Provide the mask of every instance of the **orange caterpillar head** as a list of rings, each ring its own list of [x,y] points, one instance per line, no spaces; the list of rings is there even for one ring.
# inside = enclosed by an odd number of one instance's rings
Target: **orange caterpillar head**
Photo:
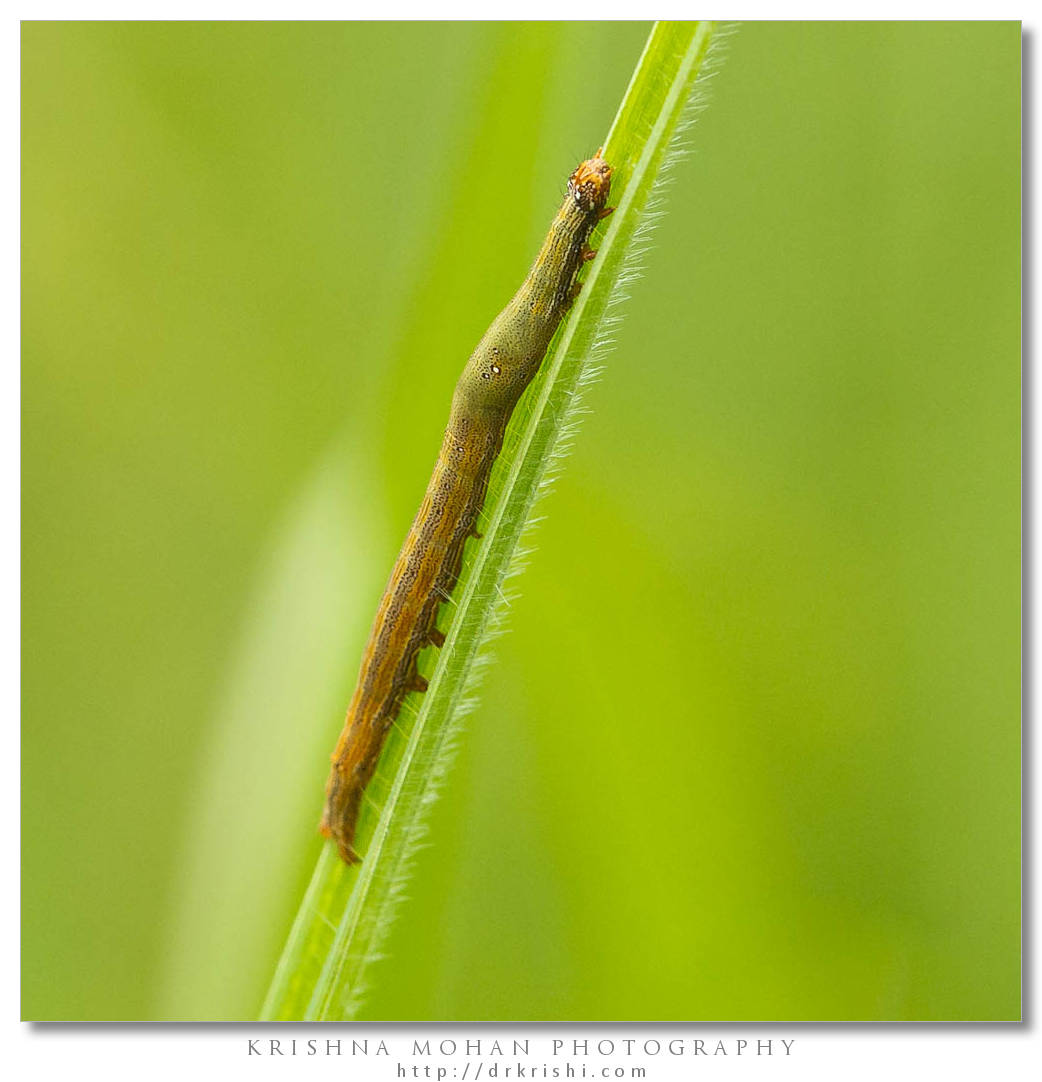
[[[612,168],[601,156],[601,148],[594,157],[581,163],[569,178],[568,183],[569,192],[576,203],[582,210],[587,212],[601,209],[605,206],[610,190]]]

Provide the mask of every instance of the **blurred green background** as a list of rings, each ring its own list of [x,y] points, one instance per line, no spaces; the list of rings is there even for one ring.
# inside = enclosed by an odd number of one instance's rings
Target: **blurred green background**
[[[543,525],[502,642],[364,1015],[373,1019],[1012,1019],[1019,1016],[1019,26],[1015,24],[746,24],[732,41],[609,362]],[[525,272],[573,165],[602,141],[648,32],[647,24],[23,24],[23,1017],[35,1019],[253,1018],[314,860],[325,770],[381,587],[430,473],[455,379],[470,349]]]

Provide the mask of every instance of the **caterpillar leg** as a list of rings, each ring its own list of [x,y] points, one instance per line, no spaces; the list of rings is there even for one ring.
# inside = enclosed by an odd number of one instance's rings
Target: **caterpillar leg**
[[[350,777],[345,776],[334,762],[327,785],[327,798],[319,830],[323,836],[336,842],[341,859],[349,865],[359,863],[361,859],[353,846],[354,834],[361,789],[357,784],[352,785]]]

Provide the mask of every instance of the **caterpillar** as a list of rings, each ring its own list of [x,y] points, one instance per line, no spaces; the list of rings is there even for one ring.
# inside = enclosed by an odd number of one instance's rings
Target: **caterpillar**
[[[455,387],[448,424],[433,474],[387,584],[364,651],[357,683],[332,760],[319,832],[335,841],[341,858],[350,865],[360,860],[353,845],[362,796],[372,777],[387,733],[409,691],[424,692],[428,683],[417,671],[418,654],[428,645],[443,646],[446,636],[437,626],[438,609],[457,583],[467,538],[478,537],[476,522],[483,505],[492,465],[500,452],[506,426],[524,390],[536,375],[553,336],[579,290],[578,270],[595,255],[588,243],[593,228],[614,209],[607,207],[612,170],[599,149],[594,157],[582,162],[568,179],[568,193],[524,282],[478,343]]]

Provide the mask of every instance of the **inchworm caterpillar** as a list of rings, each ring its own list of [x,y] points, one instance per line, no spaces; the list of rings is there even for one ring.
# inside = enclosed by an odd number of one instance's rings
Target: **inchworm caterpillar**
[[[363,791],[371,779],[387,733],[408,691],[426,691],[426,682],[417,670],[418,654],[428,645],[442,646],[445,635],[435,626],[439,607],[457,583],[466,539],[476,535],[475,524],[483,503],[492,466],[501,449],[505,428],[523,391],[537,374],[552,337],[578,291],[577,271],[594,253],[587,244],[596,223],[612,211],[606,207],[612,171],[599,152],[579,165],[568,180],[568,194],[525,281],[476,346],[456,386],[445,436],[428,488],[389,578],[365,648],[357,684],[332,761],[320,831],[337,842],[340,855],[349,864],[360,860],[352,845]]]

